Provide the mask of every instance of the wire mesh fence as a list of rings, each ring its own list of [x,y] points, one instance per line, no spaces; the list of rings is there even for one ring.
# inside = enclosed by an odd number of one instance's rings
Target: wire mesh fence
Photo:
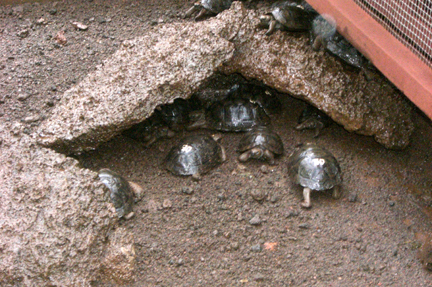
[[[432,68],[432,0],[354,0],[359,6],[369,14],[398,39],[408,47],[428,65]]]

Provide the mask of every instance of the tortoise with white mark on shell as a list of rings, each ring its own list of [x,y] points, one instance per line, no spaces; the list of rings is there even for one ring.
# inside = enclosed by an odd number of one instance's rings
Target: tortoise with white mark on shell
[[[328,151],[314,144],[306,144],[297,147],[288,159],[288,167],[290,176],[294,182],[304,187],[303,192],[304,200],[301,204],[302,207],[307,208],[311,208],[310,196],[311,190],[315,190],[319,191],[333,189],[332,197],[336,199],[340,198],[341,195],[339,186],[342,182],[341,169],[335,157]]]
[[[259,26],[264,28],[268,28],[268,31],[264,34],[268,35],[272,34],[276,30],[284,30],[294,32],[299,32],[306,31],[310,30],[313,17],[318,13],[305,1],[284,1],[282,2],[278,2],[273,5],[271,13],[268,13],[259,17],[260,22]]]
[[[135,183],[127,181],[126,179],[114,172],[108,169],[101,169],[98,174],[100,180],[110,191],[110,197],[113,203],[117,213],[118,218],[123,218],[128,219],[134,215],[133,210],[133,206],[135,194],[141,187]]]
[[[243,136],[239,143],[238,150],[241,153],[238,158],[239,162],[244,162],[250,159],[250,158],[267,160],[272,165],[275,163],[274,160],[275,155],[281,155],[283,152],[283,143],[281,139],[278,134],[273,131],[269,128],[264,126],[259,126],[250,131]]]
[[[201,175],[206,173],[226,160],[225,150],[214,138],[208,135],[200,134],[202,135],[194,135],[188,136],[180,140],[180,142],[171,149],[166,158],[165,161],[166,168],[175,175],[192,175],[194,178],[199,179]]]
[[[186,18],[190,17],[197,12],[198,12],[197,17],[196,15],[195,20],[198,20],[202,18],[206,15],[208,14],[213,15],[215,15],[227,9],[229,9],[233,1],[234,0],[202,0],[198,2],[197,2],[185,13],[184,18]]]

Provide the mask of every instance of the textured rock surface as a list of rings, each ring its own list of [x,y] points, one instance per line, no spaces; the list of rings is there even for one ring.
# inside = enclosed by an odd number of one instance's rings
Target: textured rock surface
[[[253,78],[261,81],[267,85],[300,99],[306,100],[325,112],[346,129],[360,134],[373,136],[380,143],[389,148],[403,148],[407,146],[414,127],[412,120],[412,109],[407,99],[382,76],[367,82],[363,73],[354,68],[348,67],[337,59],[323,52],[317,52],[313,51],[306,36],[279,31],[270,36],[265,36],[265,30],[260,30],[256,28],[259,22],[258,17],[254,11],[245,10],[240,3],[235,3],[230,10],[219,15],[220,20],[229,23],[236,23],[229,32],[222,30],[220,35],[226,38],[235,31],[235,36],[230,39],[235,45],[236,53],[232,60],[225,64],[221,71],[228,74],[233,73],[239,73],[248,78]]]
[[[101,258],[105,255],[106,238],[117,222],[117,217],[113,206],[108,197],[107,192],[97,178],[97,174],[88,170],[80,169],[77,165],[77,161],[48,149],[38,147],[31,138],[23,133],[24,127],[19,123],[13,124],[0,124],[0,160],[1,164],[0,171],[0,286],[87,286],[97,275],[101,266]]]
[[[136,259],[134,245],[134,238],[132,233],[123,228],[118,228],[109,238],[109,244],[107,248],[107,251],[104,257],[101,270],[102,280],[106,282],[113,282],[122,285],[134,281],[135,277]]]
[[[186,97],[192,93],[204,79],[212,75],[218,66],[223,62],[231,58],[234,51],[233,44],[213,34],[208,27],[199,25],[195,23],[177,23],[163,25],[149,30],[148,34],[127,42],[97,70],[80,83],[66,92],[62,104],[54,110],[53,116],[40,127],[40,142],[64,153],[78,152],[96,147],[99,143],[109,139],[121,131],[147,118],[158,104],[171,102],[176,98]]]
[[[170,102],[175,98],[186,98],[218,68],[226,74],[239,73],[248,78],[257,79],[274,88],[309,102],[325,112],[346,129],[360,134],[374,136],[377,141],[389,148],[405,148],[408,144],[413,128],[411,107],[406,99],[382,77],[368,82],[360,71],[346,66],[338,60],[322,52],[316,52],[311,49],[306,36],[279,32],[269,37],[264,35],[265,31],[258,29],[258,15],[253,11],[245,9],[240,2],[235,2],[230,9],[205,22],[167,24],[151,30],[144,36],[128,42],[99,68],[82,82],[65,93],[63,103],[55,109],[54,114],[40,129],[40,142],[59,151],[68,153],[91,149],[125,129],[149,116],[157,104]]]

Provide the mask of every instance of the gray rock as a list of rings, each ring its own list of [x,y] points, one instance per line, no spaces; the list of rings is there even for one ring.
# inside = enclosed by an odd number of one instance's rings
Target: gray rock
[[[253,11],[245,10],[239,2],[234,2],[231,8],[218,16],[221,21],[235,24],[220,30],[219,35],[230,40],[235,44],[236,56],[222,66],[221,71],[227,74],[240,73],[247,78],[254,78],[280,91],[295,96],[316,106],[349,131],[364,135],[372,136],[385,147],[397,149],[404,148],[408,145],[414,127],[412,119],[412,109],[408,100],[382,76],[372,81],[367,81],[364,75],[359,71],[347,68],[337,59],[320,52],[313,51],[309,44],[307,36],[301,37],[293,36],[285,32],[278,32],[269,37],[264,34],[266,30],[256,31],[259,20],[259,16]]]
[[[249,224],[254,225],[259,225],[263,222],[262,221],[258,214],[256,215],[252,218],[250,219]]]
[[[152,28],[143,36],[123,43],[122,47],[101,66],[80,83],[65,92],[60,103],[53,111],[53,116],[42,124],[39,130],[39,143],[65,153],[75,153],[96,148],[100,143],[110,139],[122,131],[147,118],[157,105],[171,102],[176,98],[188,98],[208,78],[218,69],[225,74],[239,73],[248,78],[255,78],[274,88],[314,104],[349,131],[372,136],[387,148],[405,148],[413,131],[412,110],[407,99],[382,77],[368,82],[361,72],[347,69],[337,59],[311,49],[307,37],[293,37],[288,33],[278,32],[270,37],[265,36],[265,31],[256,29],[259,19],[253,10],[246,10],[240,2],[234,2],[232,8],[205,22],[170,23],[162,24]]]
[[[79,169],[77,161],[48,149],[37,146],[32,138],[23,132],[25,125],[5,122],[0,124],[0,137],[2,141],[0,156],[1,167],[0,172],[0,216],[1,220],[0,237],[0,285],[5,286],[19,285],[32,286],[56,285],[61,286],[79,286],[86,285],[100,275],[101,262],[106,250],[106,238],[117,222],[115,210],[95,173],[85,169]]]
[[[54,109],[52,117],[43,123],[39,131],[39,142],[44,145],[52,147],[58,151],[69,154],[95,148],[99,143],[106,141],[122,131],[143,120],[151,114],[157,105],[171,102],[176,98],[185,98],[192,94],[198,87],[202,81],[214,74],[216,68],[226,61],[232,58],[234,50],[233,44],[213,33],[208,25],[201,25],[192,23],[183,23],[165,24],[149,29],[146,35],[123,43],[121,48],[94,72],[77,85],[66,91],[62,98],[62,102]]]

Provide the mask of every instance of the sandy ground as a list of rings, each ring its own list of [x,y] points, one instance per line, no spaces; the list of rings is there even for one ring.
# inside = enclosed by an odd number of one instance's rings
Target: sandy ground
[[[135,233],[138,268],[136,286],[432,286],[432,274],[423,269],[416,256],[422,236],[431,232],[432,202],[431,192],[432,178],[431,122],[417,111],[415,115],[416,128],[411,145],[405,151],[389,151],[370,138],[349,133],[335,123],[315,139],[310,131],[298,132],[293,129],[304,103],[287,96],[283,99],[283,111],[272,117],[272,125],[284,141],[285,153],[273,167],[256,160],[239,165],[236,150],[241,134],[223,133],[222,144],[227,150],[228,160],[197,182],[188,177],[176,177],[163,168],[163,161],[170,148],[187,132],[181,132],[173,139],[159,141],[149,148],[131,139],[120,136],[100,146],[98,150],[77,156],[83,167],[94,170],[109,168],[142,185],[146,192],[143,200],[135,206],[136,217],[120,223]],[[64,1],[0,7],[0,115],[2,121],[21,121],[27,125],[26,133],[32,134],[58,103],[64,91],[81,80],[116,49],[122,41],[138,36],[149,27],[166,22],[183,21],[180,17],[193,1],[95,1]],[[314,142],[330,150],[340,162],[344,178],[342,199],[334,201],[328,193],[313,193],[311,210],[300,209],[299,204],[302,198],[301,187],[292,184],[287,175],[287,157],[295,145],[306,141]],[[266,198],[259,203],[251,195],[252,189],[266,193]],[[76,30],[71,24],[75,20],[89,26],[86,31]],[[68,42],[61,46],[54,38],[62,30]],[[259,8],[268,4],[246,3],[252,8]],[[98,281],[94,286],[107,286]]]

